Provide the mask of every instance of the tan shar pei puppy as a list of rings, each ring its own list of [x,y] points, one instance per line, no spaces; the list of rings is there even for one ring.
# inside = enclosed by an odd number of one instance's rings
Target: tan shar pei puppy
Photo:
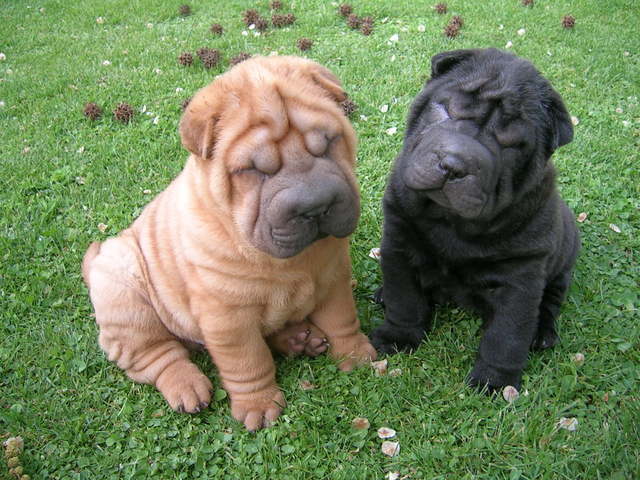
[[[91,244],[85,255],[82,268],[100,328],[99,344],[109,357],[135,381],[155,385],[174,410],[194,413],[210,403],[212,383],[189,358],[188,345],[204,344],[217,367],[224,387],[229,394],[233,416],[252,431],[268,425],[278,417],[286,402],[275,380],[275,366],[269,346],[279,353],[316,355],[328,349],[344,371],[377,356],[366,336],[361,333],[352,294],[348,237],[355,229],[359,215],[359,196],[354,170],[356,147],[355,132],[337,104],[347,97],[333,73],[312,61],[294,57],[259,57],[241,63],[195,94],[179,123],[182,143],[191,153],[181,174],[143,210],[131,226],[114,238]]]

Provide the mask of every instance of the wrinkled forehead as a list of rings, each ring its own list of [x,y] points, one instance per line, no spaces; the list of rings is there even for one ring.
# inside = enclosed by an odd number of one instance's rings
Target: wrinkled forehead
[[[254,157],[259,150],[261,157],[267,150],[273,151],[272,156],[286,145],[289,151],[293,148],[303,149],[313,156],[320,156],[326,150],[328,143],[337,138],[342,139],[346,145],[349,159],[355,157],[355,134],[351,125],[335,102],[320,95],[311,88],[306,89],[294,96],[282,94],[276,84],[268,87],[263,85],[261,88],[248,91],[233,92],[220,118],[219,127],[220,135],[218,152],[224,154],[232,164],[230,168],[235,168],[247,158]]]
[[[431,102],[445,106],[451,115],[462,118],[470,118],[479,119],[488,115],[494,107],[499,106],[504,116],[508,117],[517,116],[539,100],[537,85],[540,81],[540,74],[527,62],[523,62],[518,59],[511,59],[507,62],[491,63],[479,66],[471,64],[465,69],[460,69],[451,73],[447,81],[435,82],[429,96]]]

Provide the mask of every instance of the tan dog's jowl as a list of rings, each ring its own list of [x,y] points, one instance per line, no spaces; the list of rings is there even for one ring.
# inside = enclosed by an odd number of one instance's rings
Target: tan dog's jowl
[[[360,330],[350,285],[351,271],[347,237],[355,229],[359,214],[359,197],[354,172],[356,135],[337,103],[346,97],[335,75],[312,61],[291,57],[255,58],[240,64],[194,95],[180,122],[181,141],[191,154],[181,174],[143,210],[139,218],[118,236],[90,246],[83,261],[83,276],[88,286],[100,331],[99,343],[108,356],[134,380],[155,385],[176,411],[197,412],[210,402],[212,383],[189,358],[187,343],[204,344],[218,369],[223,386],[229,393],[233,416],[254,431],[277,419],[286,402],[275,381],[275,368],[269,346],[284,353],[304,351],[313,355],[328,349],[344,371],[375,358],[376,353]]]

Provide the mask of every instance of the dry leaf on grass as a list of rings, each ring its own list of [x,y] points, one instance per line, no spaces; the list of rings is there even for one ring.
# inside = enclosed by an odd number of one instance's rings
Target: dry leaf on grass
[[[363,417],[357,417],[352,420],[352,426],[354,429],[361,430],[365,430],[369,428],[370,427],[370,423],[368,419]]]
[[[574,431],[577,429],[578,423],[578,419],[574,417],[568,417],[570,418],[563,417],[562,416],[557,424],[558,427],[569,431]]]
[[[586,219],[587,218],[587,214],[586,212],[582,212],[577,216],[577,220],[579,223],[583,223]]]
[[[104,233],[108,227],[107,225],[103,223],[99,223],[97,227],[98,228],[100,232]]]
[[[314,384],[307,380],[300,380],[299,385],[300,389],[306,391],[315,389],[316,387]]]
[[[375,372],[376,376],[381,376],[386,374],[387,372],[388,361],[389,360],[385,359],[383,360],[371,362],[371,366],[372,366]]]
[[[611,223],[610,225],[609,223],[609,228],[616,233],[621,233],[621,229],[615,224]]]
[[[398,455],[400,450],[400,446],[399,442],[386,441],[382,443],[381,450],[383,454],[389,456],[389,457],[393,457]]]
[[[585,359],[585,358],[584,354],[580,353],[576,353],[573,357],[573,361],[576,365],[580,366],[584,363]]]
[[[380,248],[375,247],[371,249],[369,253],[369,257],[379,261],[381,257]]]
[[[504,399],[508,402],[511,403],[516,400],[519,396],[519,392],[518,391],[515,387],[511,386],[506,386],[503,390],[502,394]]]
[[[396,431],[395,430],[388,427],[381,427],[377,430],[377,434],[379,438],[384,439],[392,438],[396,435]]]

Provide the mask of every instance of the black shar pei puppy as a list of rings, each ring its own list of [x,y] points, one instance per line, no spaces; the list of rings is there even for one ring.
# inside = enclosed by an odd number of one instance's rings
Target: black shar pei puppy
[[[376,295],[385,305],[385,322],[371,333],[372,344],[382,353],[417,349],[431,323],[435,304],[451,301],[482,316],[484,330],[475,364],[468,380],[471,385],[493,391],[509,384],[519,388],[529,349],[547,349],[559,341],[554,324],[570,282],[571,273],[579,247],[579,237],[573,214],[556,191],[555,170],[550,158],[555,149],[572,141],[573,126],[560,96],[528,61],[495,49],[446,51],[433,57],[431,77],[412,104],[402,151],[396,160],[383,200],[384,224],[381,252],[383,286]]]

